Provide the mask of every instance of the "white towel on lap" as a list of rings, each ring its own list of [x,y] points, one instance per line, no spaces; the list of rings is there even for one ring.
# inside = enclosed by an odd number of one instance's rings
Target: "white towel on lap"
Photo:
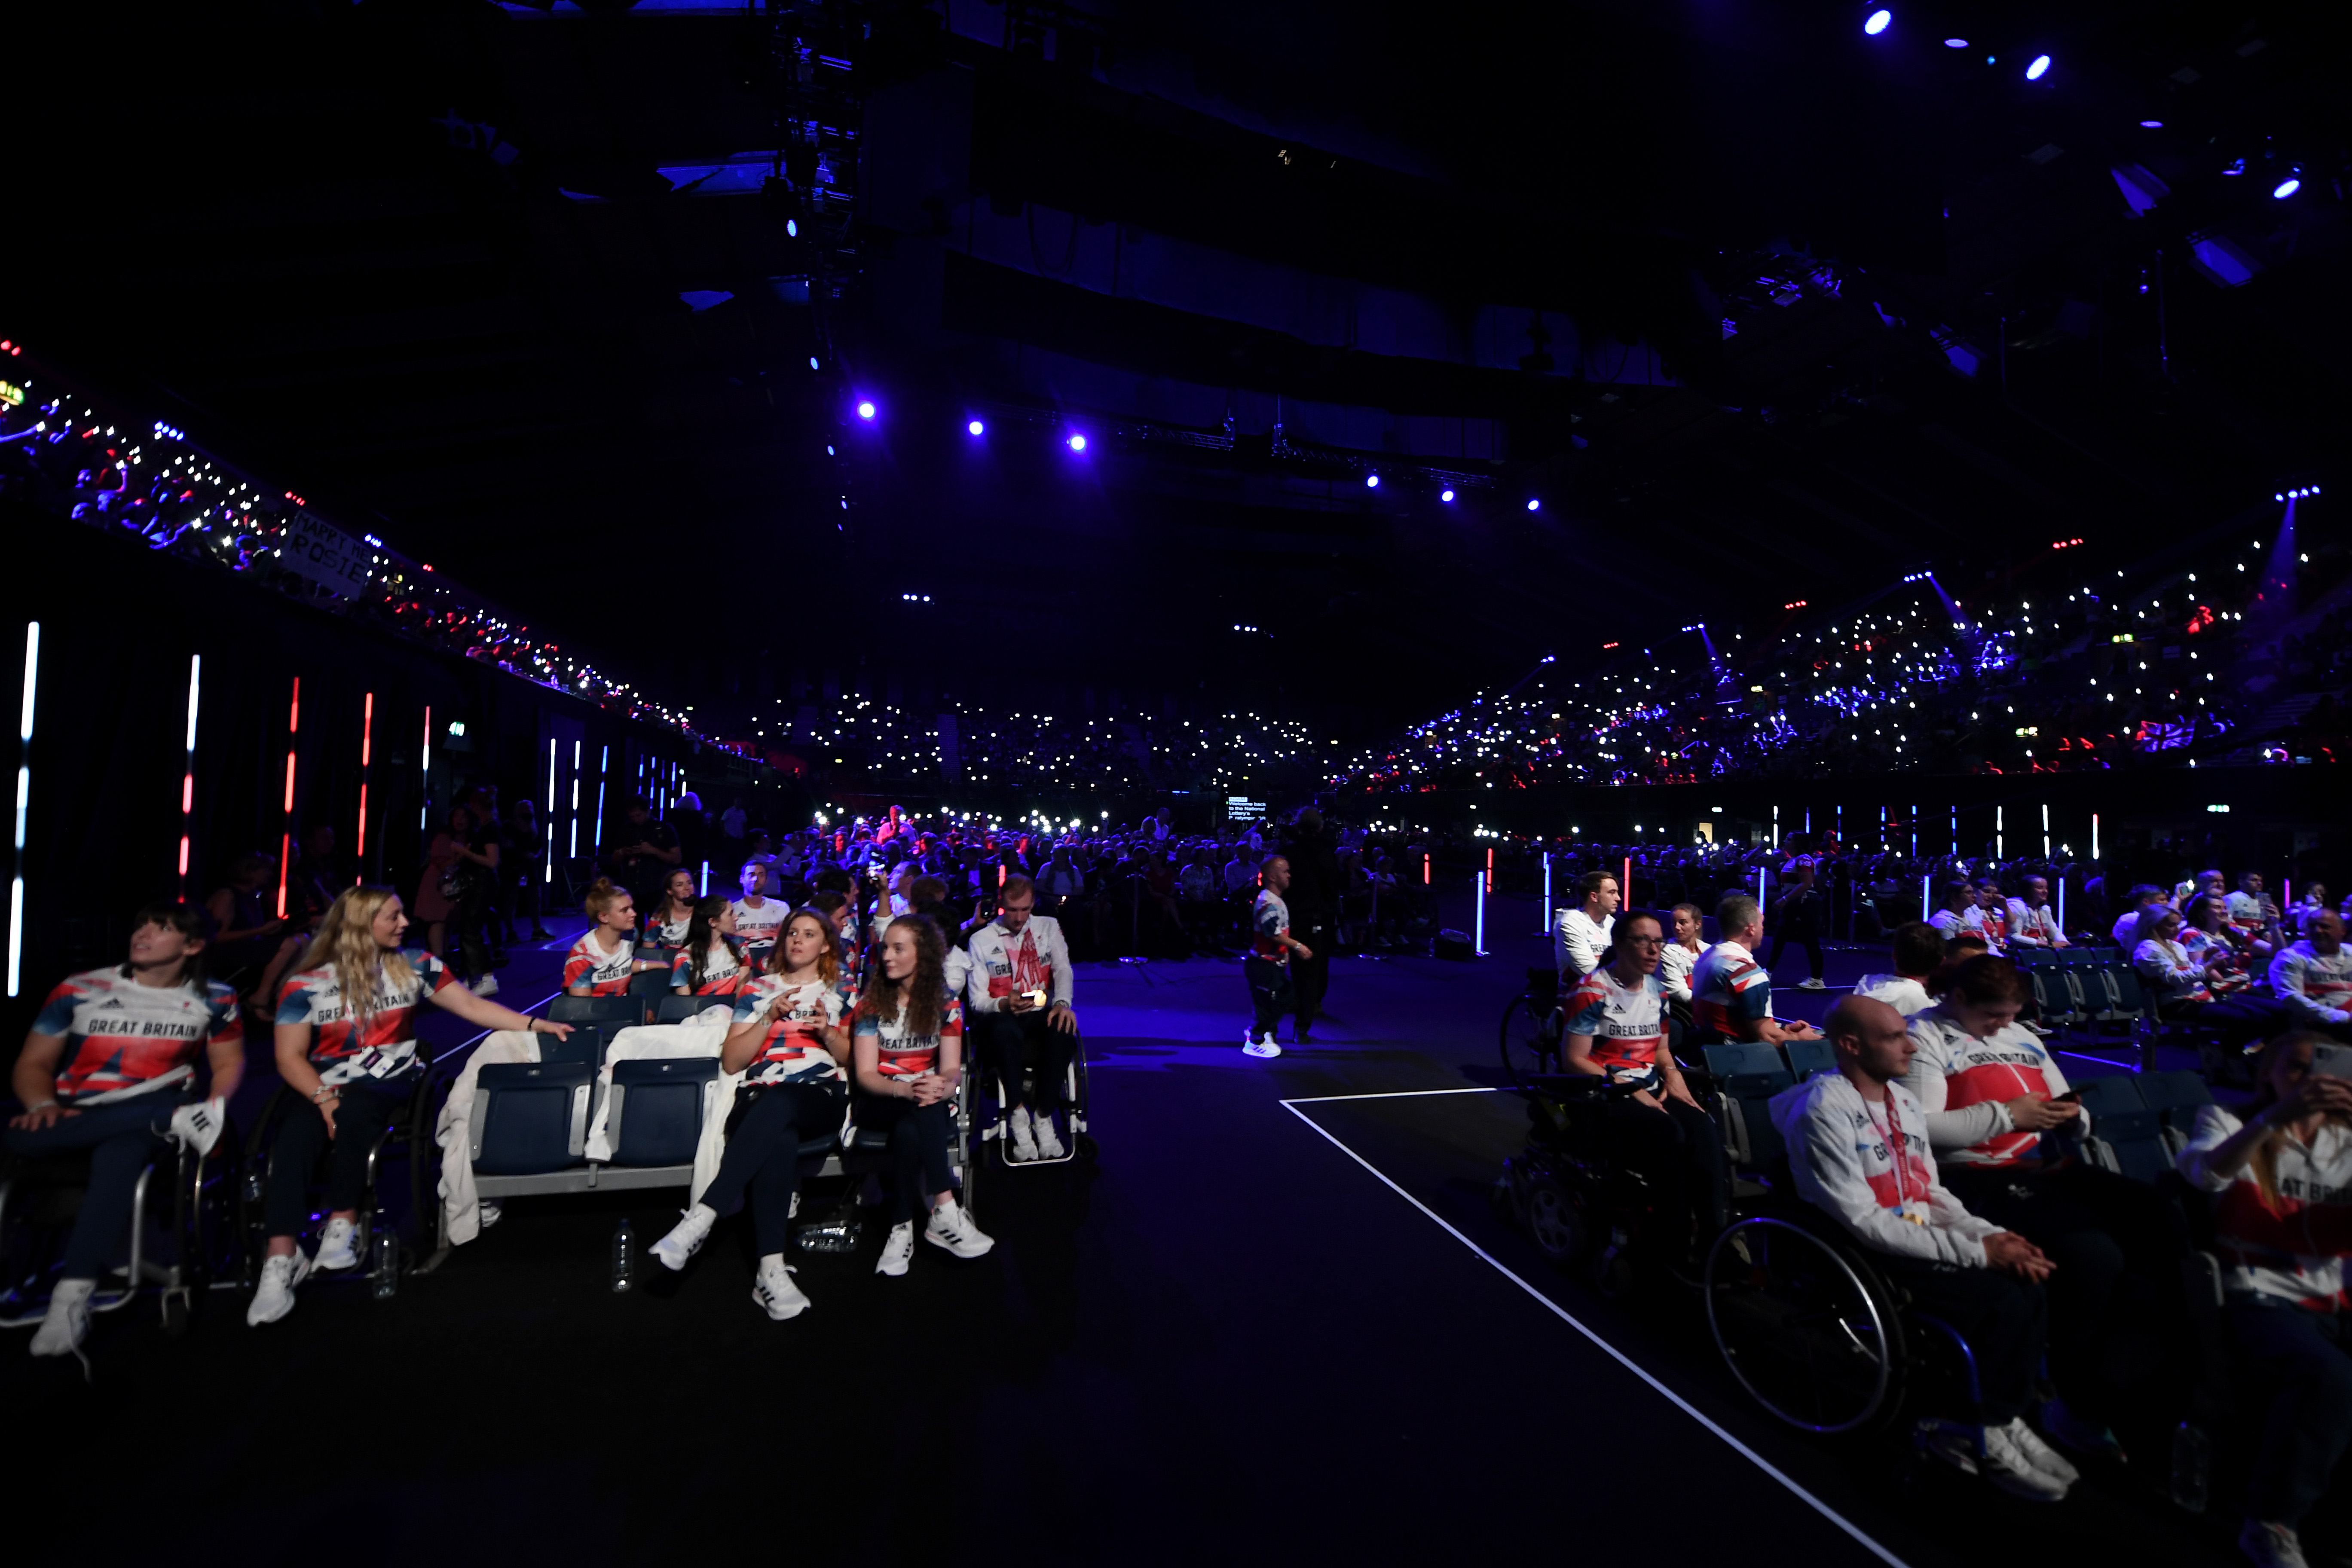
[[[603,1090],[587,1135],[586,1155],[593,1162],[609,1162],[613,1153],[607,1129],[612,1062],[626,1059],[719,1057],[728,1030],[726,1022],[639,1026],[621,1030],[607,1048],[600,1077]],[[742,1074],[721,1074],[716,1096],[697,1148],[689,1202],[698,1197],[716,1174],[724,1146],[722,1131],[736,1087],[741,1082]],[[712,1009],[701,1016],[709,1019]]]
[[[445,1232],[449,1245],[460,1245],[474,1239],[480,1230],[479,1205],[470,1163],[470,1120],[477,1090],[477,1076],[481,1066],[502,1063],[529,1063],[540,1060],[537,1036],[528,1031],[498,1031],[488,1036],[473,1052],[454,1084],[436,1119],[436,1140],[443,1154],[438,1191],[444,1205]]]

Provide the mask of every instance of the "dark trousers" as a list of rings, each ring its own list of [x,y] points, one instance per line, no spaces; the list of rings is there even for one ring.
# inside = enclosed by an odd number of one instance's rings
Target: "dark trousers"
[[[862,1127],[887,1130],[896,1174],[891,1213],[894,1225],[915,1219],[919,1198],[926,1211],[929,1195],[950,1190],[952,1179],[947,1147],[950,1129],[949,1106],[945,1100],[923,1107],[910,1100],[868,1096],[861,1099],[856,1119]]]
[[[1025,1103],[1022,1082],[1025,1058],[1032,1045],[1035,1047],[1034,1094],[1025,1098],[1036,1111],[1048,1112],[1061,1102],[1066,1079],[1077,1045],[1077,1035],[1055,1029],[1048,1021],[1046,1009],[1016,1014],[1001,1012],[975,1015],[969,1021],[978,1023],[978,1054],[1003,1088],[1003,1108],[1008,1111]]]
[[[1290,1010],[1295,1003],[1294,986],[1289,965],[1278,964],[1254,954],[1244,959],[1244,969],[1254,1011],[1254,1038],[1271,1038],[1283,1014]]]
[[[1332,910],[1307,908],[1297,912],[1298,928],[1292,934],[1310,949],[1313,958],[1291,957],[1292,982],[1297,1026],[1304,1030],[1320,1016],[1328,984],[1331,950],[1337,935]]]
[[[488,893],[479,875],[469,878],[467,890],[457,902],[446,928],[451,939],[444,941],[458,979],[467,983],[479,978],[488,972],[487,953],[481,938]]]
[[[526,867],[524,874],[516,890],[514,911],[518,917],[526,915],[530,919],[532,930],[543,930],[542,910],[542,885],[540,879],[541,867],[534,861]]]
[[[790,1237],[792,1206],[799,1177],[799,1149],[803,1141],[838,1129],[838,1103],[826,1089],[791,1083],[761,1087],[746,1111],[730,1127],[719,1171],[698,1200],[722,1215],[734,1213],[750,1194],[758,1254],[762,1258],[786,1251]]]
[[[395,1119],[404,1116],[416,1079],[413,1074],[370,1088],[343,1084],[332,1137],[317,1106],[299,1102],[283,1122],[269,1163],[269,1182],[264,1208],[269,1237],[299,1236],[308,1224],[310,1183],[320,1154],[331,1143],[328,1212],[359,1209],[365,1198],[369,1151],[376,1139]]]
[[[98,1280],[114,1260],[125,1239],[138,1178],[167,1134],[170,1119],[189,1097],[157,1089],[129,1100],[96,1106],[39,1130],[6,1128],[4,1140],[10,1153],[36,1160],[86,1149],[89,1153],[89,1179],[65,1249],[60,1273],[62,1279]]]
[[[2129,1402],[2168,1410],[2174,1402],[2167,1394],[2198,1365],[2192,1329],[2181,1306],[2180,1261],[2192,1248],[2179,1215],[2156,1190],[2104,1170],[2075,1165],[2030,1173],[1982,1171],[1949,1163],[1938,1167],[1942,1181],[1971,1213],[2028,1238],[2057,1265],[2044,1287],[2049,1298],[2052,1374],[2073,1412],[2098,1425],[2108,1425]]]
[[[1704,1111],[1676,1100],[1661,1096],[1663,1113],[1629,1098],[1613,1098],[1603,1103],[1604,1124],[1612,1159],[1642,1172],[1663,1196],[1668,1212],[1703,1222],[1710,1237],[1726,1224],[1723,1148],[1714,1122]],[[1672,1238],[1678,1244],[1688,1228],[1686,1223]]]
[[[2003,1426],[2022,1415],[2032,1403],[2035,1375],[2044,1354],[2047,1310],[2042,1287],[1990,1268],[1942,1264],[1873,1251],[1870,1261],[1896,1287],[1908,1292],[1917,1310],[1947,1323],[1965,1338],[1973,1353],[1980,1394],[1979,1419],[1989,1426]]]
[[[1767,971],[1778,971],[1784,946],[1790,941],[1796,942],[1807,954],[1810,965],[1809,977],[1817,979],[1825,978],[1825,966],[1821,939],[1817,931],[1790,931],[1783,930],[1774,932],[1771,949],[1765,963]]]
[[[2235,995],[2201,1003],[2183,1000],[2160,1004],[2159,1011],[2164,1019],[2187,1022],[2218,1031],[2228,1043],[2241,1044],[2258,1038],[2265,1038],[2296,1026],[2297,1016],[2287,1005],[2267,997]]]
[[[2236,1348],[2269,1399],[2258,1458],[2250,1478],[2247,1514],[2261,1521],[2297,1525],[2327,1490],[2331,1478],[2352,1436],[2352,1318],[2240,1297],[2231,1300],[2225,1312]]]

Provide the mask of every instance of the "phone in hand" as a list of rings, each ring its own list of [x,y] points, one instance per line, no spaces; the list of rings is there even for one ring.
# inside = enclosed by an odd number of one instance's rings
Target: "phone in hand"
[[[2315,1074],[2341,1078],[2352,1079],[2352,1047],[2331,1045],[2319,1045],[2315,1047],[2311,1071]]]

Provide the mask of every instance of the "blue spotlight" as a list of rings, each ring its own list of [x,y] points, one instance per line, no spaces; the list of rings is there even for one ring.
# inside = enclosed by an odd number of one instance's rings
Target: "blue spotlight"
[[[2294,195],[2300,188],[2301,183],[2299,177],[2291,176],[2277,184],[2271,194],[2274,199],[2284,200]]]
[[[1943,40],[1944,47],[1952,49],[1966,49],[1969,46],[1969,40],[1961,37],[1948,37]]]
[[[2044,53],[2036,57],[2028,66],[2025,72],[2025,79],[2030,81],[2040,80],[2049,70],[2052,64],[2052,58]]]
[[[1540,510],[1541,503],[1539,498],[1530,498],[1526,504],[1526,509],[1532,513]]]
[[[870,401],[860,401],[856,406],[857,416],[862,419],[872,420],[876,415],[876,405]]]
[[[1074,452],[1084,452],[1087,448],[1087,444],[1086,437],[1082,434],[1074,434],[1067,438],[1067,447]]]
[[[967,426],[968,434],[976,437],[984,435],[984,426],[983,422],[978,419],[971,419]]]
[[[1365,480],[1366,489],[1376,489],[1380,486],[1381,480],[1380,475],[1375,472],[1367,475]]]
[[[1440,499],[1442,502],[1451,503],[1455,498],[1455,491],[1450,487],[1441,490]]]
[[[1881,8],[1871,13],[1864,21],[1863,29],[1866,35],[1874,37],[1885,31],[1891,24],[1892,13],[1890,9]]]
[[[2161,120],[2145,119],[2138,122],[2142,128],[2150,129],[2161,129],[2164,123]]]
[[[797,226],[796,219],[787,218],[786,230],[788,237],[797,237]]]
[[[808,362],[810,370],[814,371],[820,368],[818,356],[811,355]]]

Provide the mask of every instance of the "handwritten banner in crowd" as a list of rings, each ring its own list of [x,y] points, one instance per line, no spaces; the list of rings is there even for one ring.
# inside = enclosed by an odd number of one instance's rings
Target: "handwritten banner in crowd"
[[[354,539],[305,509],[296,512],[286,531],[282,546],[284,565],[343,597],[357,597],[366,584],[375,552],[362,542]]]

